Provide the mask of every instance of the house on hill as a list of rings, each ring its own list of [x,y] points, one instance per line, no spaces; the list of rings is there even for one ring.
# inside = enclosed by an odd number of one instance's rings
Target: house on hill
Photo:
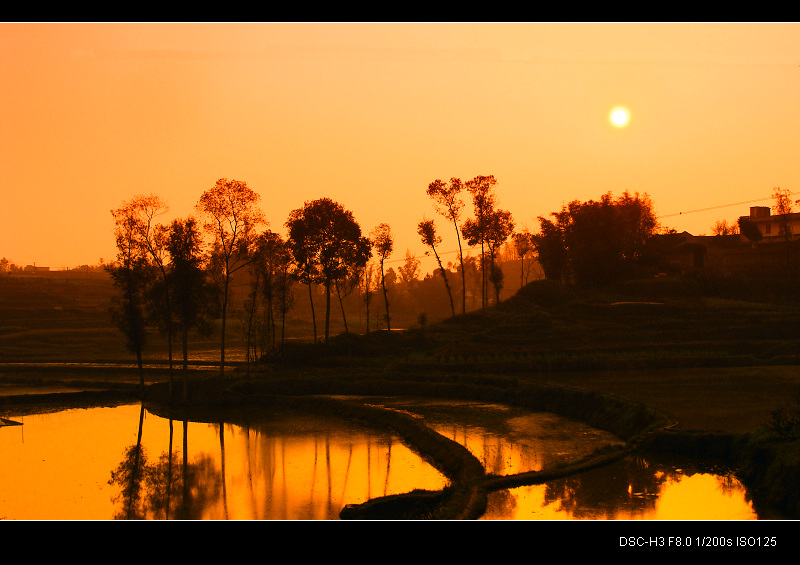
[[[750,215],[740,217],[741,234],[731,235],[696,236],[686,232],[661,235],[658,243],[661,256],[669,270],[686,273],[693,271],[713,272],[721,275],[760,278],[785,276],[789,265],[797,266],[800,249],[800,213],[772,215],[770,207],[750,207]]]
[[[740,217],[739,222],[740,226],[744,223],[750,224],[757,229],[761,236],[761,241],[765,242],[784,241],[788,240],[793,241],[800,239],[800,213],[792,213],[788,214],[772,215],[769,207],[765,206],[751,207],[749,216],[744,216]]]
[[[50,267],[45,267],[33,265],[28,265],[24,268],[24,272],[29,273],[33,273],[48,272],[50,271]]]

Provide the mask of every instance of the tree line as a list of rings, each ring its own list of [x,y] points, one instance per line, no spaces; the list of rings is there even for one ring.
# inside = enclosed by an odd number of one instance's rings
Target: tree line
[[[361,232],[351,213],[339,204],[325,198],[309,202],[291,214],[286,224],[290,237],[286,240],[268,228],[264,213],[259,206],[260,196],[242,181],[221,178],[213,187],[202,194],[196,205],[197,217],[173,220],[168,224],[157,223],[157,217],[167,212],[167,206],[157,195],[137,196],[114,211],[117,259],[107,268],[118,291],[112,310],[112,319],[125,336],[127,349],[136,355],[143,386],[142,353],[146,344],[146,326],[155,322],[167,337],[170,374],[170,395],[173,387],[173,338],[179,335],[182,345],[184,376],[188,365],[187,336],[191,329],[209,334],[214,320],[220,321],[220,371],[224,374],[227,327],[233,277],[245,272],[251,285],[242,311],[246,330],[248,363],[251,358],[258,308],[267,316],[261,330],[268,331],[274,345],[278,321],[283,324],[293,301],[292,281],[324,285],[328,298],[326,313],[326,341],[332,285],[357,273],[370,257],[372,244]]]
[[[247,281],[247,296],[235,310],[243,328],[247,363],[258,357],[257,348],[280,351],[284,343],[287,314],[294,308],[299,287],[308,293],[314,341],[329,341],[332,307],[337,301],[348,331],[343,300],[357,289],[367,313],[367,333],[370,329],[370,307],[377,314],[375,328],[392,329],[389,288],[397,274],[385,265],[395,250],[392,229],[384,222],[365,234],[349,209],[327,197],[315,199],[292,211],[285,222],[286,238],[271,230],[260,205],[260,196],[243,181],[222,178],[200,196],[192,216],[159,223],[158,219],[169,209],[158,195],[137,196],[112,211],[117,251],[116,260],[105,266],[117,290],[111,318],[124,335],[129,351],[135,355],[141,370],[148,326],[157,325],[167,338],[171,393],[173,386],[173,344],[179,343],[185,376],[188,362],[188,335],[193,329],[207,336],[216,323],[220,328],[220,372],[225,371],[226,331],[231,314],[231,289],[234,278]],[[641,258],[644,240],[657,228],[649,198],[626,193],[616,201],[608,193],[599,202],[571,203],[549,218],[539,217],[541,232],[516,231],[512,213],[499,207],[494,175],[464,180],[453,177],[447,181],[436,179],[426,187],[434,209],[454,230],[458,244],[458,265],[444,266],[439,248],[442,239],[434,220],[422,217],[416,228],[421,241],[438,262],[433,276],[441,279],[452,317],[467,311],[468,273],[477,274],[481,308],[499,302],[505,276],[498,263],[502,253],[521,259],[520,287],[526,282],[525,260],[539,259],[546,277],[579,283],[607,281],[609,272]],[[324,327],[318,330],[312,290],[321,288],[325,298]],[[408,253],[399,278],[415,281],[415,258]],[[465,254],[464,245],[479,249],[477,258]],[[464,217],[470,199],[473,214]]]
[[[392,329],[386,263],[395,249],[391,226],[382,222],[366,236],[350,210],[327,197],[314,200],[291,212],[285,223],[287,238],[271,230],[260,206],[260,195],[247,186],[247,182],[222,178],[200,196],[193,216],[159,224],[159,218],[169,210],[165,202],[156,195],[139,195],[112,211],[117,252],[115,260],[106,267],[118,292],[112,307],[112,319],[125,336],[128,350],[135,354],[140,368],[149,325],[156,324],[167,338],[170,372],[172,376],[174,341],[181,345],[184,370],[188,363],[188,334],[192,329],[208,334],[216,321],[220,324],[220,372],[225,371],[226,331],[230,313],[231,284],[235,275],[243,272],[250,284],[248,295],[239,313],[245,329],[248,364],[251,358],[256,334],[269,336],[272,348],[279,348],[283,340],[286,317],[294,303],[295,284],[305,285],[310,297],[315,284],[324,288],[325,302],[323,340],[329,340],[332,298],[337,298],[341,307],[343,298],[359,287],[368,313],[374,296],[380,296],[381,320],[387,329]],[[436,180],[427,189],[437,210],[453,224],[458,235],[461,272],[461,312],[466,312],[465,258],[461,242],[480,246],[481,306],[489,302],[489,284],[493,284],[497,301],[503,277],[494,264],[500,245],[510,237],[514,225],[509,212],[497,209],[494,176],[480,176],[465,183],[453,178],[449,184]],[[422,220],[418,225],[421,241],[435,253],[451,304],[451,315],[456,315],[454,292],[436,247],[440,241],[433,220]],[[461,223],[463,208],[462,191],[472,195],[475,215]],[[314,341],[318,339],[317,316],[311,299]]]

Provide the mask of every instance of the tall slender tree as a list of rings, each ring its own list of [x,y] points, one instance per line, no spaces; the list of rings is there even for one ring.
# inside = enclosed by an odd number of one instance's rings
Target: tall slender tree
[[[511,235],[514,229],[514,224],[511,213],[505,210],[493,210],[489,216],[487,223],[485,238],[490,264],[490,278],[495,290],[495,303],[500,303],[500,293],[503,283],[503,273],[496,261],[498,252],[501,247]]]
[[[275,308],[280,316],[281,322],[281,351],[285,343],[286,316],[294,305],[294,297],[293,278],[290,273],[293,266],[290,247],[288,241],[283,240],[281,245],[277,252],[276,266],[278,267],[276,275],[276,282],[274,291],[275,295]]]
[[[436,247],[441,241],[441,237],[437,235],[434,220],[421,220],[418,225],[418,233],[421,237],[422,243],[431,248],[437,261],[438,267],[443,279],[448,296],[453,317],[455,317],[455,309],[454,302],[448,279],[446,270],[443,266],[439,255],[437,251]]]
[[[225,338],[231,280],[235,272],[246,266],[251,259],[250,248],[254,240],[258,225],[266,223],[264,215],[258,206],[260,196],[247,186],[246,182],[221,178],[216,182],[215,186],[203,193],[196,207],[206,221],[204,225],[205,229],[214,238],[213,249],[220,275],[221,323],[220,373],[224,377],[225,361]]]
[[[362,287],[362,298],[365,306],[366,322],[366,333],[370,333],[370,327],[369,323],[370,319],[370,306],[372,299],[373,288],[375,284],[374,279],[374,275],[375,267],[373,262],[368,262],[363,270],[361,281]]]
[[[462,284],[462,313],[466,313],[466,280],[464,264],[464,258],[461,237],[461,228],[459,223],[464,204],[461,196],[464,186],[460,179],[453,177],[448,184],[439,179],[437,179],[428,185],[427,193],[433,200],[436,211],[454,224],[459,250],[459,257],[461,266]]]
[[[208,280],[203,264],[202,233],[195,218],[191,217],[184,220],[178,218],[171,223],[167,240],[167,247],[170,259],[169,268],[169,284],[173,298],[172,302],[176,331],[180,334],[183,366],[183,397],[185,401],[188,394],[188,337],[190,330],[195,329],[202,335],[210,335],[212,327],[211,321],[216,314],[213,297],[214,293]]]
[[[390,320],[389,305],[384,266],[386,259],[391,255],[393,248],[393,239],[390,226],[385,223],[381,223],[374,230],[372,236],[372,244],[376,251],[380,265],[381,283],[384,299],[386,316],[387,330],[391,330]]]
[[[143,252],[158,274],[158,279],[152,281],[154,285],[151,295],[156,317],[167,337],[167,341],[169,372],[169,392],[171,398],[173,389],[173,340],[174,330],[172,320],[171,293],[167,279],[168,262],[167,237],[168,227],[156,222],[156,218],[168,211],[168,206],[159,196],[151,195],[138,195],[114,212],[116,216],[126,215],[130,217],[133,227],[136,244],[140,246]]]
[[[257,316],[262,300],[263,288],[265,284],[264,277],[265,273],[258,263],[262,263],[261,251],[256,244],[252,250],[253,256],[248,266],[249,291],[243,300],[240,308],[234,309],[239,318],[245,341],[245,353],[246,379],[250,377],[251,360],[255,360],[256,338],[258,331]]]
[[[773,196],[774,204],[772,209],[778,218],[779,231],[779,235],[783,235],[786,241],[790,241],[792,236],[790,217],[789,215],[792,213],[792,204],[790,196],[791,192],[787,189],[783,189],[775,186]]]
[[[111,308],[112,320],[126,338],[126,348],[136,356],[140,382],[140,390],[144,392],[143,350],[146,344],[145,311],[145,295],[152,272],[144,250],[139,242],[135,217],[118,210],[112,212],[115,222],[115,234],[117,250],[117,260],[106,267],[114,284],[120,291],[120,296],[115,298]]]
[[[526,228],[523,231],[514,233],[512,236],[513,247],[516,255],[521,261],[520,272],[520,288],[522,288],[527,282],[528,271],[525,265],[525,259],[534,249],[532,234]]]
[[[253,265],[254,277],[258,277],[261,281],[260,292],[263,303],[263,320],[262,335],[271,350],[275,348],[276,325],[275,314],[281,311],[280,303],[283,284],[282,276],[288,267],[290,253],[287,242],[277,233],[270,230],[266,230],[258,236],[256,243],[257,260]]]
[[[344,302],[345,298],[358,288],[361,282],[362,274],[367,264],[350,263],[352,266],[344,276],[334,281],[334,286],[341,312],[345,333],[349,333],[347,318],[344,306]]]
[[[481,285],[482,307],[487,306],[487,287],[489,280],[489,275],[487,274],[485,249],[486,245],[496,198],[492,191],[497,182],[494,176],[478,176],[465,183],[466,190],[472,195],[474,212],[474,218],[467,220],[462,228],[462,233],[470,245],[479,245],[481,249],[480,257],[481,271]]]
[[[789,244],[792,239],[792,224],[790,218],[790,214],[792,214],[792,204],[790,196],[791,192],[787,189],[783,189],[775,186],[773,196],[774,202],[773,210],[777,216],[779,231],[779,235],[783,236],[785,243],[786,264],[788,277],[791,279],[795,273],[792,268],[792,252]]]

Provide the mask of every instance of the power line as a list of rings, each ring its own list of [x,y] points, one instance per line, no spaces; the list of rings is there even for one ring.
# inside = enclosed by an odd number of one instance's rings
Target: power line
[[[704,208],[669,214],[658,216],[660,218],[670,217],[693,213],[707,211],[716,209],[753,203],[772,199],[772,197],[767,197],[754,200],[745,201],[729,204],[715,206]],[[789,194],[797,194],[795,193],[789,192]]]
[[[445,251],[437,251],[439,256],[457,253],[460,251],[456,249],[457,250]],[[391,263],[402,262],[406,259],[387,259],[384,263]],[[467,246],[464,250],[464,252],[468,252],[479,248],[479,246]],[[423,252],[423,256],[433,258],[433,255],[429,251]],[[416,255],[415,253],[415,257],[420,258]]]

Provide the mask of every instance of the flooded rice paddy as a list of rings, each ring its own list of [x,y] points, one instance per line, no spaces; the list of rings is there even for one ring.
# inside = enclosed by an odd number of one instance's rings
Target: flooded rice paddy
[[[186,519],[221,520],[337,520],[343,507],[373,498],[420,489],[439,490],[448,484],[447,478],[391,433],[333,417],[307,413],[266,410],[262,418],[248,425],[168,420],[149,412],[137,403],[112,407],[63,410],[11,418],[22,425],[0,426],[0,519],[37,520]],[[484,520],[584,520],[588,519],[685,520],[758,520],[744,488],[728,472],[696,472],[680,464],[635,457],[598,469],[540,485],[512,488],[490,493]],[[364,402],[416,415],[441,434],[467,447],[492,474],[507,475],[550,468],[578,459],[603,446],[619,443],[613,435],[556,415],[485,403],[379,398],[363,398]]]

